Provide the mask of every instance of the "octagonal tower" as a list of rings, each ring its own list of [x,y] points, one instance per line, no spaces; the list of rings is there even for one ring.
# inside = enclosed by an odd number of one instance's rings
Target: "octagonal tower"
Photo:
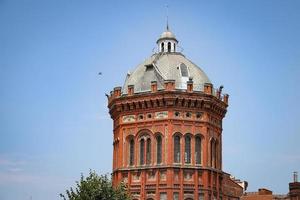
[[[108,104],[109,112],[113,121],[113,184],[116,185],[122,181],[127,184],[133,199],[150,200],[178,199],[182,200],[221,199],[234,198],[234,194],[226,194],[225,182],[230,176],[222,171],[222,121],[225,115],[228,104],[228,94],[221,94],[222,88],[216,90],[205,73],[197,66],[177,50],[178,41],[173,33],[167,28],[157,41],[158,51],[135,68],[133,72],[128,73],[123,87],[115,87],[108,98]]]

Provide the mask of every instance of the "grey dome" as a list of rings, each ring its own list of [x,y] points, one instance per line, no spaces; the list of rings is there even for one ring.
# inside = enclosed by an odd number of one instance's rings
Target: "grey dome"
[[[151,81],[157,81],[158,89],[164,89],[164,80],[175,80],[175,89],[186,89],[186,82],[191,78],[192,78],[195,91],[203,91],[203,87],[205,83],[211,83],[209,79],[205,73],[196,65],[186,58],[183,54],[175,52],[176,53],[158,53],[154,54],[149,58],[135,68],[133,72],[127,75],[123,89],[123,94],[127,94],[127,90],[129,85],[133,85],[135,93],[151,91]]]
[[[157,41],[158,42],[161,40],[168,39],[172,39],[176,41],[177,41],[176,37],[175,36],[172,32],[167,29],[167,30],[162,33]]]

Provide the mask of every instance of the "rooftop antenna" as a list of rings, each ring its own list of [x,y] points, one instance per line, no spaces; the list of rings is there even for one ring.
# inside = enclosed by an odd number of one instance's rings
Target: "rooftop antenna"
[[[293,174],[294,182],[298,182],[298,173],[295,171]]]

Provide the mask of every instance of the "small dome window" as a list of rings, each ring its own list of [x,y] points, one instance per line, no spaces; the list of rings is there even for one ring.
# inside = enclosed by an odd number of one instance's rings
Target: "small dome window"
[[[184,77],[188,77],[188,70],[187,66],[183,63],[180,64],[181,76]]]

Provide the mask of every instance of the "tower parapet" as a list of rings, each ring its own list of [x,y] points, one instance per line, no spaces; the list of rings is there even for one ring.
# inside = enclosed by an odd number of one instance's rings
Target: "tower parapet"
[[[127,91],[129,92],[125,93],[122,93],[122,87],[115,87],[113,91],[111,91],[109,96],[108,97],[108,101],[109,103],[113,100],[117,98],[123,98],[128,96],[137,95],[141,96],[139,95],[150,93],[160,93],[168,91],[171,91],[185,93],[193,93],[201,95],[210,95],[220,100],[228,106],[229,95],[225,93],[226,94],[222,94],[219,90],[220,89],[215,89],[211,83],[207,83],[203,85],[204,90],[202,91],[197,91],[193,90],[194,86],[192,79],[190,79],[187,83],[187,89],[185,90],[179,90],[175,88],[175,80],[165,80],[164,83],[164,87],[159,89],[158,90],[157,81],[152,81],[150,82],[151,86],[151,90],[150,91],[140,92],[136,92],[134,89],[134,85],[128,85]]]

